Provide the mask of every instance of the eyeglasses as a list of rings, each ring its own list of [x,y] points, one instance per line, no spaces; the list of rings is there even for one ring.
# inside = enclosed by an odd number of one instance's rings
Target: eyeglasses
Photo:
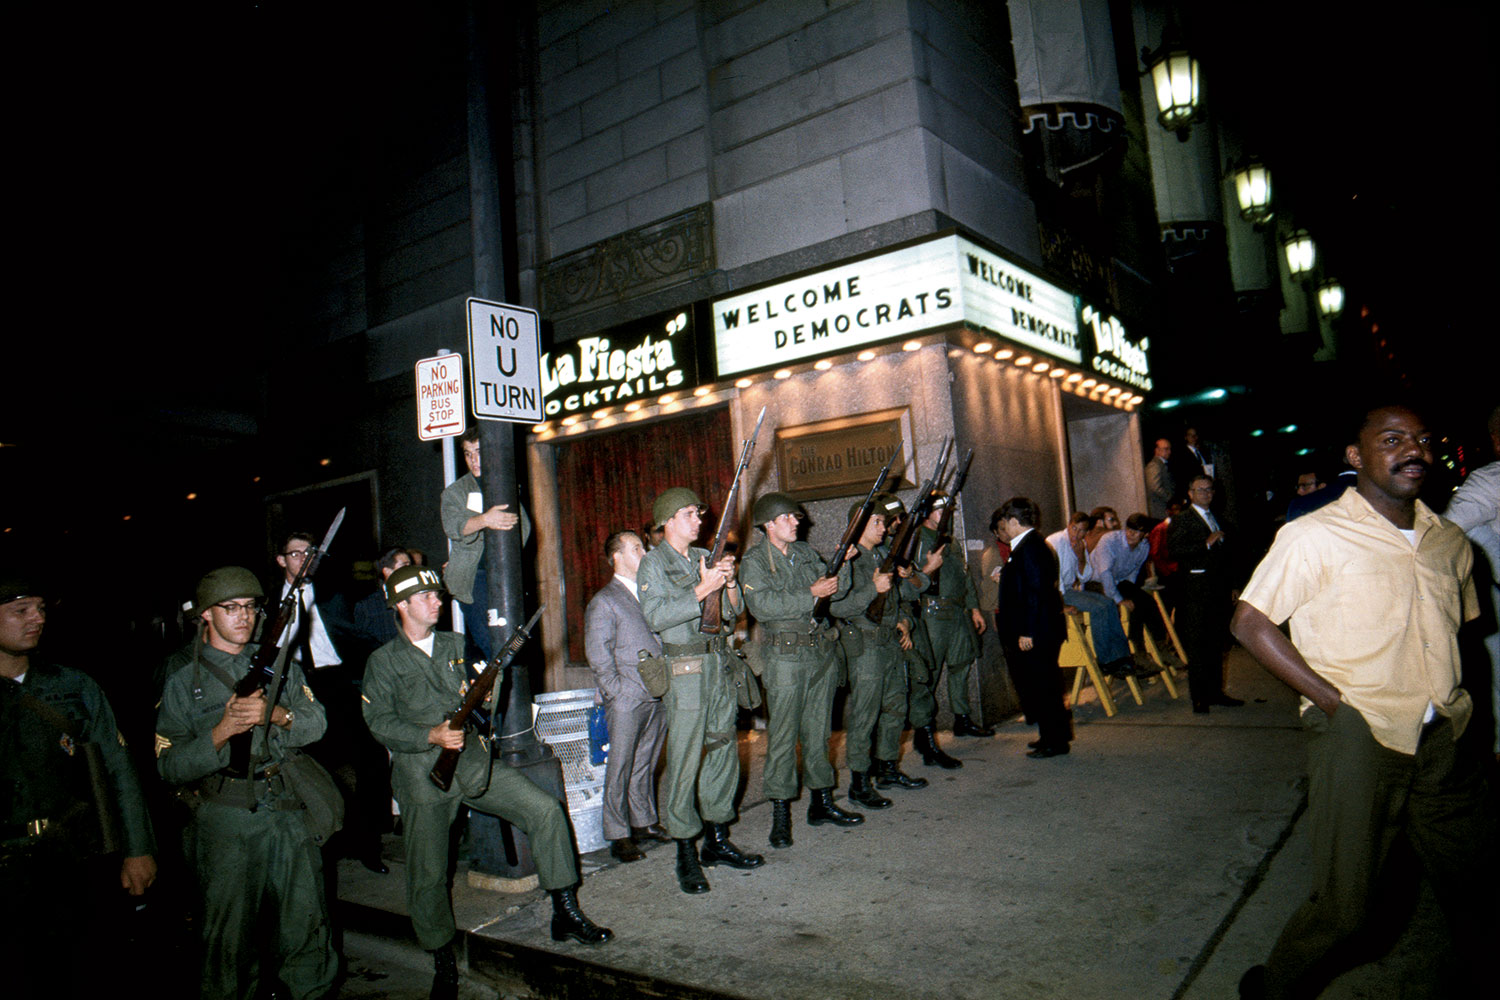
[[[232,618],[254,616],[260,609],[258,601],[251,600],[242,602],[225,602],[214,605],[227,616]]]
[[[283,552],[282,556],[288,559],[306,559],[311,553],[311,549],[304,549],[302,550],[291,550]]]

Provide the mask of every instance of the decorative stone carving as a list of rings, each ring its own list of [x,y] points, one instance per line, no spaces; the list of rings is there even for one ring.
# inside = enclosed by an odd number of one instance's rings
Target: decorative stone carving
[[[686,211],[618,235],[578,251],[549,260],[541,268],[541,300],[543,313],[554,319],[584,312],[589,309],[680,283],[707,272],[714,267],[711,207],[705,203]]]

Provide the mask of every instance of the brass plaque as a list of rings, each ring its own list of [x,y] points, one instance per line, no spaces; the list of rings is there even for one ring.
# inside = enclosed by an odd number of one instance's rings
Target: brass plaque
[[[904,407],[777,429],[775,443],[782,492],[806,500],[866,494],[886,461],[895,456],[887,483],[887,491],[910,487],[904,477],[912,450],[910,411]]]

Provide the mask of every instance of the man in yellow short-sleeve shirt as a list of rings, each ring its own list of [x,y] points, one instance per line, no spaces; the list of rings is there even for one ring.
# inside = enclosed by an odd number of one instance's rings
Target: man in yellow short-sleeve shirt
[[[1462,532],[1416,499],[1433,460],[1431,436],[1420,416],[1405,407],[1368,410],[1345,459],[1358,473],[1357,485],[1328,506],[1284,526],[1243,593],[1231,626],[1236,637],[1270,672],[1301,693],[1303,721],[1314,734],[1309,747],[1309,812],[1314,878],[1311,894],[1288,922],[1265,963],[1248,971],[1239,988],[1243,997],[1311,997],[1351,962],[1393,841],[1403,832],[1412,843],[1453,925],[1460,960],[1473,961],[1500,936],[1495,923],[1494,818],[1479,759],[1458,741],[1472,713],[1471,699],[1461,685],[1457,632],[1462,622],[1477,615],[1471,552]],[[1290,619],[1291,641],[1276,627]]]

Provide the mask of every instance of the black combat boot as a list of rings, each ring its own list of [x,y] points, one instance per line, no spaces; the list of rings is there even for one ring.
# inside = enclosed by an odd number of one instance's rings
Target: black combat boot
[[[677,846],[676,876],[683,892],[690,894],[702,894],[710,891],[710,886],[705,877],[700,866],[698,854],[690,838],[676,840]]]
[[[773,819],[769,839],[770,846],[778,849],[792,846],[793,840],[791,830],[790,807],[790,800],[784,799],[772,799]]]
[[[754,869],[764,864],[764,857],[757,854],[745,854],[729,840],[728,824],[722,823],[706,823],[704,841],[700,853],[701,862],[705,866],[712,867],[720,863],[742,870]]]
[[[895,761],[884,760],[876,758],[875,762],[874,781],[876,787],[882,789],[897,787],[905,789],[918,789],[926,787],[928,783],[927,779],[910,777],[901,771]]]
[[[949,770],[963,767],[962,763],[943,752],[937,743],[933,724],[929,723],[914,730],[913,746],[923,758],[923,764],[927,766],[938,766]]]
[[[551,890],[554,910],[551,926],[551,934],[554,941],[561,941],[571,938],[584,944],[600,944],[614,937],[610,929],[597,926],[579,909],[575,888]]]
[[[849,794],[849,799],[867,808],[875,810],[889,808],[892,804],[890,800],[882,796],[876,791],[876,787],[866,772],[851,772]]]
[[[845,810],[836,805],[833,798],[833,788],[811,789],[812,800],[808,812],[808,824],[814,826],[830,822],[842,827],[855,826],[864,823],[864,816],[859,813]]]
[[[432,951],[435,973],[430,993],[431,1000],[457,1000],[459,977],[452,942]]]
[[[995,736],[994,727],[986,726],[982,727],[975,725],[969,716],[956,714],[954,718],[953,732],[955,736],[965,736],[986,738]]]

